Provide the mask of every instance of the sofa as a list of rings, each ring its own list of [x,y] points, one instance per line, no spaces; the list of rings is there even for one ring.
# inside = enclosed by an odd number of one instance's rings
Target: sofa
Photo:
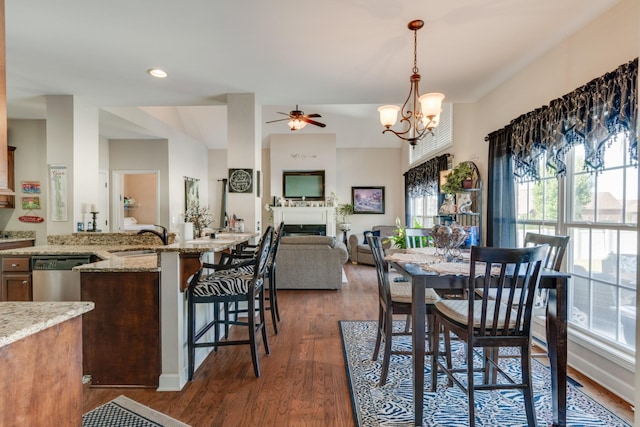
[[[369,246],[365,241],[365,232],[361,233],[355,233],[350,235],[348,241],[348,246],[350,258],[353,264],[358,264],[375,265],[375,264],[371,250]],[[383,248],[386,249],[390,248],[391,244],[385,241],[388,236],[393,236],[397,226],[378,225],[372,227],[371,231],[382,238]]]
[[[347,248],[344,244],[333,237],[309,235],[310,236],[283,236],[276,257],[276,281],[278,289],[342,289],[343,266],[349,259]]]

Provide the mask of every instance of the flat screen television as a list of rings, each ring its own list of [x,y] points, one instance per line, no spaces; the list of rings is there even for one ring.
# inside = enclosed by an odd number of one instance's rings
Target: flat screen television
[[[283,198],[298,200],[304,198],[307,200],[325,200],[325,170],[318,170],[316,171],[287,171],[283,172]]]

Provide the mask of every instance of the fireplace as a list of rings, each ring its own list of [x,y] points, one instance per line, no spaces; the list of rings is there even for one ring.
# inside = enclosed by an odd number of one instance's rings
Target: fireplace
[[[273,215],[273,224],[285,223],[285,235],[324,235],[332,237],[336,237],[335,211],[335,207],[322,207],[318,206],[314,207],[310,206],[304,207],[277,207],[272,207]],[[289,228],[289,233],[286,232],[286,228]]]
[[[326,225],[322,224],[285,224],[283,231],[283,236],[300,236],[313,235],[326,236]]]

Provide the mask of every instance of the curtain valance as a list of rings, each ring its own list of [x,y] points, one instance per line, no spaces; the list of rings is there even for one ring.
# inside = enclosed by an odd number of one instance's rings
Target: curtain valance
[[[549,106],[544,106],[514,119],[505,129],[510,130],[511,135],[510,148],[514,161],[514,174],[519,177],[537,178],[539,162],[546,155],[546,164],[560,175],[566,174],[566,153],[574,146],[580,144],[584,147],[586,169],[596,172],[603,168],[604,149],[619,135],[623,133],[629,142],[629,154],[631,163],[637,163],[638,150],[637,125],[637,82],[638,58],[594,80],[558,99],[551,101]]]
[[[409,170],[404,174],[405,178],[405,186],[406,194],[411,198],[438,195],[439,171],[448,169],[448,159],[449,155],[446,154],[441,156],[433,158]]]

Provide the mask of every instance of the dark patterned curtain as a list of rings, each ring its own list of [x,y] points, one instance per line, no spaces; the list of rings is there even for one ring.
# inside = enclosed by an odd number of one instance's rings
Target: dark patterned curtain
[[[438,185],[439,179],[439,172],[447,169],[449,153],[441,156],[433,158],[409,170],[404,174],[405,178],[405,193],[409,198],[413,198],[431,195],[438,195],[439,191]]]
[[[409,224],[411,216],[410,207],[410,198],[426,196],[437,196],[439,193],[439,175],[440,171],[448,169],[448,164],[449,154],[445,154],[431,159],[426,162],[412,168],[404,174],[405,180],[405,224]]]
[[[515,165],[514,174],[519,177],[537,178],[540,159],[546,158],[546,165],[560,175],[566,174],[566,154],[573,146],[582,145],[585,151],[585,167],[592,172],[597,172],[603,168],[604,151],[607,145],[621,134],[629,140],[629,158],[632,163],[637,163],[637,82],[638,58],[592,81],[561,98],[551,101],[549,106],[545,106],[520,116],[511,122],[511,148]]]
[[[487,196],[488,200],[487,217],[487,246],[500,247],[517,247],[515,200],[515,184],[512,159],[510,149],[511,131],[510,126],[487,135],[486,141],[489,141],[488,178]]]

